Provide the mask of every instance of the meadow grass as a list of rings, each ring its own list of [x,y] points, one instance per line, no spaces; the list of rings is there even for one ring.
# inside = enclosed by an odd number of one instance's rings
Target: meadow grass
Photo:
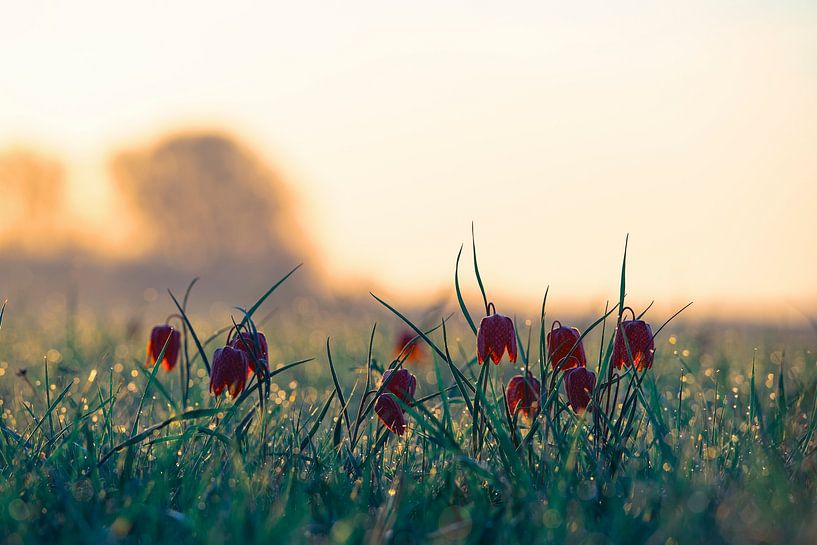
[[[588,351],[588,367],[598,374],[591,410],[578,415],[567,405],[562,373],[554,372],[546,352],[546,295],[538,321],[516,324],[519,361],[478,365],[475,340],[478,324],[461,294],[459,271],[461,250],[454,279],[459,316],[444,315],[427,329],[379,296],[374,298],[416,335],[405,349],[396,351],[375,325],[356,334],[365,344],[326,339],[325,353],[276,357],[268,373],[256,372],[236,400],[212,397],[207,389],[213,349],[223,344],[230,328],[264,328],[257,312],[282,282],[209,336],[195,330],[186,312],[190,290],[180,299],[173,294],[185,345],[177,371],[168,375],[158,365],[145,369],[139,356],[100,369],[89,349],[67,337],[62,366],[33,361],[14,377],[6,359],[12,358],[0,329],[0,349],[4,359],[0,381],[0,542],[5,543],[574,543],[817,543],[814,493],[817,411],[815,356],[802,347],[774,353],[761,339],[742,339],[742,347],[717,342],[718,330],[656,328],[656,359],[652,369],[612,368],[613,333],[626,305],[626,251],[618,297],[602,315],[579,325]],[[413,403],[405,404],[407,431],[401,437],[389,431],[373,414],[374,399],[388,387],[379,380],[384,371],[403,367],[418,375],[420,384]],[[529,417],[508,411],[504,391],[508,377],[528,368],[541,380],[540,402]],[[474,270],[486,311],[490,302],[479,272],[474,244]],[[408,359],[413,345],[424,351],[424,365]],[[296,341],[271,335],[276,346]]]

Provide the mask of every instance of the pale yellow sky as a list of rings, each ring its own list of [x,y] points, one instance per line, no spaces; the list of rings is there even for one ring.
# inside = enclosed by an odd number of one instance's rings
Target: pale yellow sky
[[[301,201],[300,216],[334,277],[370,277],[387,290],[423,293],[450,282],[457,249],[475,220],[484,276],[495,290],[537,299],[548,283],[556,300],[595,300],[614,295],[624,233],[631,233],[631,294],[647,299],[688,300],[712,306],[743,301],[816,301],[817,289],[817,8],[807,3],[689,2],[673,6],[630,3],[456,2],[249,3],[157,2],[87,2],[0,2],[0,147],[27,145],[45,149],[67,162],[75,216],[115,234],[106,177],[105,162],[112,151],[187,125],[223,127],[234,132],[289,174]]]

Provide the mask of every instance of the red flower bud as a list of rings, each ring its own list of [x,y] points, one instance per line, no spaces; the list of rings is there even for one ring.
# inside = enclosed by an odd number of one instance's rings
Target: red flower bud
[[[255,335],[248,331],[239,333],[230,343],[230,346],[245,353],[250,371],[256,372],[255,360],[259,361],[264,367],[268,367],[268,345],[264,334],[257,331],[257,341]]]
[[[243,391],[246,381],[248,373],[247,355],[242,351],[229,346],[226,346],[215,351],[213,358],[210,381],[210,391],[218,397],[226,387],[233,400]]]
[[[168,343],[161,361],[163,368],[168,372],[174,368],[177,362],[181,344],[180,333],[167,324],[156,326],[152,329],[150,337],[147,344],[147,356],[145,364],[146,367],[151,367],[156,364],[159,356],[166,343]]]
[[[564,382],[568,400],[571,407],[576,413],[580,414],[585,411],[590,402],[592,393],[596,383],[596,374],[584,367],[577,367],[566,372],[564,376]]]
[[[477,352],[479,365],[483,363],[490,357],[494,364],[499,364],[503,354],[507,350],[511,363],[517,362],[517,347],[515,330],[513,322],[509,317],[496,313],[485,317],[481,320],[477,335]]]
[[[390,392],[406,404],[409,405],[413,399],[416,389],[416,379],[405,367],[397,370],[388,370],[384,372],[381,383],[386,385],[384,390]]]
[[[527,376],[519,375],[512,377],[507,386],[506,391],[506,396],[509,412],[513,415],[518,410],[528,417],[536,408],[539,402],[540,386],[540,382],[528,371]]]
[[[581,341],[581,335],[578,329],[562,326],[560,322],[554,321],[551,331],[547,335],[547,347],[548,357],[554,370],[564,370],[579,366],[586,367],[586,357],[583,345]]]
[[[375,406],[375,411],[378,417],[389,430],[395,433],[399,436],[403,435],[405,431],[405,420],[402,409],[392,393],[382,393],[377,399]]]
[[[645,322],[641,320],[621,321],[616,330],[612,358],[612,364],[618,369],[627,366],[634,365],[639,372],[646,368],[651,368],[653,363],[655,347],[651,327]]]
[[[424,352],[422,344],[422,340],[417,340],[410,347],[406,349],[406,361],[417,361],[422,360],[424,356]],[[395,345],[395,349],[398,354],[402,352],[408,343],[412,341],[417,336],[414,332],[409,330],[405,330],[397,336]]]

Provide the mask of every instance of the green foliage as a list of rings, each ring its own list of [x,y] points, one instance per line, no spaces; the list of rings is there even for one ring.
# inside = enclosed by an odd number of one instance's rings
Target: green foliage
[[[540,375],[540,402],[530,418],[508,412],[504,391],[507,378],[520,371],[508,363],[477,365],[475,354],[477,327],[467,309],[459,282],[460,250],[455,267],[455,295],[462,318],[436,317],[431,328],[375,295],[384,310],[416,333],[412,341],[428,349],[425,363],[410,362],[406,346],[395,357],[387,338],[374,327],[360,346],[335,334],[322,366],[305,357],[257,371],[237,399],[214,399],[207,390],[207,346],[224,340],[229,329],[257,331],[254,315],[279,282],[235,321],[208,337],[197,335],[186,307],[171,296],[183,321],[184,347],[191,340],[198,353],[183,356],[185,386],[173,382],[176,374],[142,370],[137,358],[131,367],[84,375],[95,355],[76,346],[78,373],[31,367],[17,379],[18,389],[0,381],[0,537],[2,543],[410,543],[738,543],[809,542],[814,531],[817,430],[817,376],[810,353],[797,348],[767,365],[739,346],[726,346],[713,356],[712,331],[689,328],[660,341],[653,369],[614,369],[610,362],[615,323],[624,310],[626,259],[622,266],[618,304],[586,322],[582,341],[597,343],[598,360],[587,365],[599,375],[589,411],[578,415],[567,405],[561,372],[553,373],[546,352],[545,294],[538,323],[531,323],[526,344],[516,332],[524,369]],[[377,379],[387,370],[403,367],[418,375],[420,384],[414,403],[403,404],[409,430],[401,437],[386,430],[374,413],[375,400],[387,386]],[[530,330],[539,330],[539,359],[531,362]],[[474,271],[487,314],[489,304],[474,255]],[[267,335],[278,346],[294,341]],[[682,336],[685,350],[674,348]]]

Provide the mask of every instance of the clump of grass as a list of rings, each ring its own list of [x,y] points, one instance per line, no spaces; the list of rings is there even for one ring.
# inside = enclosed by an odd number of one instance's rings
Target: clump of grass
[[[51,542],[206,543],[527,543],[552,542],[599,543],[738,543],[809,542],[813,532],[817,414],[817,379],[811,366],[788,375],[784,356],[773,373],[761,373],[754,361],[747,379],[734,380],[749,363],[727,359],[708,367],[684,354],[658,350],[653,367],[613,366],[614,336],[626,308],[626,246],[617,301],[581,329],[581,341],[598,343],[598,355],[586,364],[598,376],[587,411],[576,412],[565,395],[564,374],[548,357],[545,292],[538,323],[515,331],[520,362],[478,365],[475,351],[478,328],[461,290],[458,254],[453,287],[461,316],[443,315],[428,328],[375,294],[374,298],[416,334],[397,354],[378,346],[377,325],[366,331],[366,353],[350,353],[344,344],[327,339],[321,365],[307,357],[268,367],[257,360],[245,388],[234,401],[211,396],[206,389],[211,350],[231,329],[254,334],[264,324],[254,316],[283,280],[209,338],[197,334],[187,313],[188,290],[181,303],[172,293],[182,326],[183,346],[179,388],[172,387],[159,365],[144,371],[137,359],[128,383],[114,370],[60,382],[46,366],[26,372],[31,388],[0,399],[0,537],[6,544]],[[375,400],[390,387],[383,373],[403,368],[425,374],[412,401],[398,400],[408,428],[401,437],[389,431],[375,415]],[[504,378],[520,369],[538,376],[538,402],[528,415],[508,410]],[[492,310],[472,243],[474,272],[486,315]],[[425,344],[429,368],[408,359],[416,344]],[[302,393],[305,381],[322,388],[312,400]],[[633,315],[646,319],[649,308]]]

